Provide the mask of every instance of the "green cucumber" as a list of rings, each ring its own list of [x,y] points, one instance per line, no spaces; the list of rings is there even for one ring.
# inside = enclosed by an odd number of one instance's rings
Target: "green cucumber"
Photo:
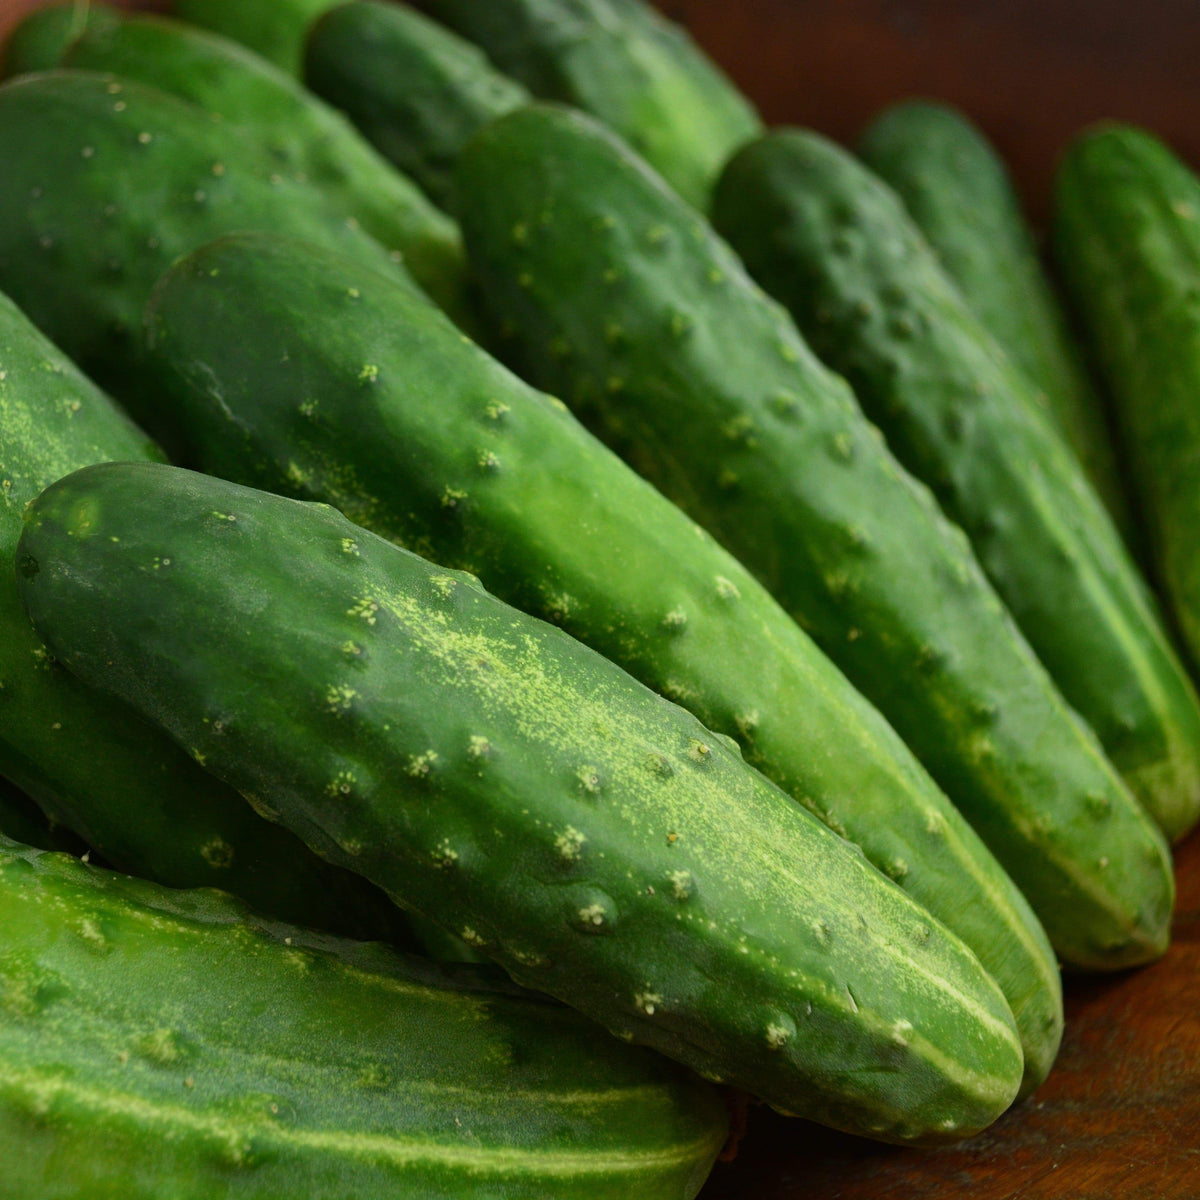
[[[890,1141],[938,1141],[986,1126],[1013,1099],[1023,1076],[1019,1039],[1001,992],[960,940],[691,716],[562,632],[497,601],[472,576],[439,568],[359,528],[329,506],[307,504],[156,464],[103,464],[61,479],[32,504],[17,557],[18,577],[32,619],[64,664],[94,685],[132,702],[228,781],[334,861],[360,871],[405,905],[488,952],[518,981],[567,1001],[620,1036],[652,1046],[707,1075],[744,1087],[781,1109]]]
[[[68,47],[87,30],[118,23],[121,12],[105,3],[68,1],[64,3],[45,4],[35,8],[11,29],[0,50],[0,79],[29,73],[49,70],[59,66]]]
[[[388,249],[401,253],[413,279],[460,323],[470,324],[464,256],[459,231],[447,216],[435,208],[415,184],[394,168],[341,116],[294,80],[235,42],[166,18],[140,15],[90,28],[68,47],[61,66],[111,74],[150,85],[222,116],[227,140],[251,139],[274,167],[316,186],[336,209],[357,220],[364,230]]]
[[[748,760],[866,854],[967,943],[1002,986],[1023,1035],[1028,1088],[1048,1073],[1062,1032],[1060,985],[1052,950],[1023,898],[974,833],[892,731],[741,565],[591,436],[556,402],[530,388],[469,342],[421,296],[330,255],[264,235],[233,235],[180,260],[157,285],[147,312],[148,368],[157,395],[179,423],[175,434],[199,468],[241,484],[333,504],[357,522],[448,567],[468,569],[500,598],[561,627],[742,746]]]
[[[982,324],[1040,390],[1039,396],[1074,450],[1127,542],[1135,544],[1130,514],[1119,474],[1103,402],[1093,385],[1063,309],[1040,260],[1037,245],[1003,160],[978,127],[950,105],[910,100],[891,107],[873,121],[858,143],[858,154],[874,172],[900,194],[910,214]]]
[[[1111,519],[1038,399],[1027,377],[977,320],[902,207],[900,198],[845,151],[817,133],[781,129],[748,146],[731,160],[715,193],[715,219],[758,281],[788,308],[815,351],[846,378],[906,469],[929,484],[948,515],[967,532],[989,577],[1068,702],[1089,722],[1133,793],[1173,841],[1185,835],[1200,817],[1200,702]]]
[[[568,103],[593,114],[629,142],[689,203],[706,211],[711,190],[725,161],[742,143],[762,133],[762,124],[752,105],[682,29],[641,0],[422,0],[423,9],[481,47],[501,70],[520,81],[541,99]]]
[[[71,837],[69,833],[53,823],[31,798],[4,778],[0,776],[0,835],[43,849],[82,853],[86,852],[86,846]]]
[[[0,286],[91,377],[122,401],[149,432],[164,441],[153,397],[140,393],[138,378],[142,310],[155,280],[176,257],[230,230],[264,228],[339,248],[348,255],[406,280],[407,276],[384,248],[336,212],[318,190],[272,171],[259,152],[233,135],[225,123],[202,109],[139,83],[81,71],[62,71],[22,77],[0,86]]]
[[[106,460],[156,459],[158,451],[6,298],[0,296],[0,558],[5,566],[0,578],[0,772],[32,797],[56,823],[74,831],[115,866],[177,887],[218,886],[236,893],[261,910],[299,922],[372,936],[399,936],[400,916],[382,895],[353,876],[319,861],[291,834],[257,817],[233,790],[220,783],[128,707],[90,691],[55,663],[22,610],[11,565],[27,504],[56,479],[80,467]]]
[[[477,47],[405,6],[388,0],[356,0],[337,6],[316,21],[308,36],[303,77],[309,89],[346,113],[371,143],[401,170],[416,180],[433,200],[448,211],[454,210],[452,188],[454,169],[463,146],[478,129],[496,117],[532,101],[525,87],[494,69]]]
[[[713,1090],[654,1055],[619,1045],[568,1010],[513,988],[495,971],[441,969],[375,945],[354,943],[264,921],[218,891],[175,892],[0,839],[0,909],[5,917],[0,954],[0,1142],[5,1149],[2,1195],[29,1200],[210,1200],[316,1200],[327,1197],[445,1200],[460,1197],[692,1200],[726,1136],[725,1108]]]
[[[1173,894],[1169,848],[1101,752],[1094,735],[1069,708],[992,590],[961,531],[944,519],[927,490],[904,472],[863,417],[847,384],[820,364],[781,308],[756,288],[729,247],[616,138],[582,114],[536,105],[497,120],[473,139],[459,164],[465,241],[488,308],[509,339],[509,351],[536,383],[564,397],[586,421],[751,569],[905,739],[1024,891],[1061,957],[1078,967],[1111,968],[1153,958],[1166,946]]]
[[[1059,168],[1055,194],[1054,251],[1110,389],[1134,481],[1139,508],[1146,524],[1157,579],[1195,667],[1200,667],[1200,560],[1195,552],[1195,534],[1200,518],[1200,302],[1200,183],[1193,171],[1152,134],[1131,126],[1105,125],[1086,132],[1069,147]]]
[[[241,43],[292,76],[301,77],[305,36],[313,21],[342,0],[173,0],[172,11],[177,18]]]

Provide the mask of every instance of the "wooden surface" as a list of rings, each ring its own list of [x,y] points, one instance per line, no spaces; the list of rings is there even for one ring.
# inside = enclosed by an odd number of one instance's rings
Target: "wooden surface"
[[[1200,159],[1200,7],[1194,0],[1091,0],[1087,5],[1068,0],[663,0],[662,7],[683,21],[756,102],[769,122],[807,124],[846,141],[886,102],[916,94],[951,100],[978,120],[1004,151],[1034,214],[1044,215],[1054,161],[1068,137],[1089,121],[1111,116],[1144,123],[1196,164]],[[961,1146],[927,1153],[877,1146],[753,1109],[738,1160],[717,1167],[700,1200],[951,1200],[1200,1200],[1200,839],[1197,835],[1178,854],[1180,895],[1172,949],[1158,965],[1110,979],[1074,979],[1067,984],[1067,1029],[1058,1065],[1043,1089],[985,1133]],[[0,0],[1,33],[39,0]]]

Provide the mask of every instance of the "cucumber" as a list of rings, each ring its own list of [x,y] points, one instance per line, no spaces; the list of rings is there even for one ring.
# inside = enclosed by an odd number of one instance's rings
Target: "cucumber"
[[[26,505],[54,480],[80,467],[104,460],[141,460],[159,457],[157,449],[5,298],[0,295],[0,556],[5,566],[0,578],[0,773],[29,794],[57,824],[74,831],[115,866],[176,887],[217,886],[236,893],[261,910],[302,923],[368,936],[400,938],[403,920],[386,898],[355,876],[321,862],[290,833],[257,817],[234,791],[219,782],[127,706],[92,692],[57,665],[31,627],[18,597],[12,563]]]
[[[904,466],[931,486],[945,512],[969,534],[985,570],[1069,703],[1091,724],[1113,765],[1170,839],[1183,837],[1200,817],[1200,702],[1164,631],[1146,588],[1102,504],[1038,401],[1031,382],[979,323],[904,210],[900,198],[845,151],[816,133],[780,129],[746,148],[732,159],[715,193],[715,219],[758,281],[788,308],[815,351],[848,381]]]
[[[304,39],[311,24],[323,13],[336,5],[341,0],[174,0],[172,11],[177,18],[220,34],[244,45],[289,74],[298,77],[302,74]]]
[[[1200,412],[1195,397],[1200,378],[1200,229],[1200,182],[1186,164],[1149,132],[1131,126],[1107,125],[1089,130],[1068,147],[1059,168],[1055,189],[1054,251],[1110,389],[1134,481],[1138,506],[1146,524],[1156,576],[1195,669],[1200,666],[1200,567],[1193,542],[1200,515]]]
[[[904,472],[863,417],[846,382],[822,367],[781,308],[754,286],[730,248],[612,135],[581,114],[535,105],[498,119],[474,138],[459,164],[464,234],[486,307],[509,339],[509,352],[536,383],[564,397],[591,426],[746,564],[905,739],[1025,893],[1060,956],[1074,965],[1102,969],[1144,961],[1162,952],[1168,937],[1173,887],[1168,846],[1106,761],[1093,734],[1067,706],[985,578],[962,532],[944,519],[928,491]]]
[[[114,24],[120,20],[120,12],[107,4],[69,1],[64,3],[46,4],[36,7],[10,30],[0,50],[0,79],[29,73],[49,70],[59,66],[68,47],[86,30]]]
[[[981,131],[969,118],[946,104],[910,100],[890,107],[872,122],[859,141],[857,151],[865,163],[900,195],[913,219],[981,323],[1039,389],[1038,402],[1046,406],[1070,444],[1129,546],[1136,541],[1101,398],[1093,385],[1063,309],[1040,260],[1038,248],[1003,160]]]
[[[164,441],[153,397],[142,394],[137,384],[142,309],[155,280],[176,257],[232,229],[269,228],[320,244],[338,245],[347,255],[408,279],[384,248],[336,212],[316,189],[269,170],[261,155],[206,110],[139,83],[81,71],[61,71],[21,77],[0,87],[0,286],[53,341],[103,387],[120,399],[151,434]]]
[[[140,81],[222,116],[227,140],[251,140],[274,167],[316,186],[337,210],[356,219],[364,230],[388,249],[402,253],[406,267],[425,291],[463,325],[471,321],[463,250],[458,229],[447,216],[435,208],[415,184],[392,166],[341,116],[294,80],[235,42],[163,17],[133,16],[90,29],[68,47],[61,65]]]
[[[692,1200],[723,1143],[727,1121],[716,1092],[654,1055],[619,1045],[568,1010],[514,988],[491,971],[445,970],[376,945],[347,942],[264,921],[218,891],[173,892],[0,839],[0,906],[6,925],[0,960],[0,1142],[5,1148],[3,1195],[24,1200],[209,1200],[306,1200],[336,1196],[450,1200],[454,1197]]]
[[[8,837],[41,849],[83,853],[87,848],[68,833],[52,823],[32,799],[4,778],[0,776],[0,836]]]
[[[762,133],[762,124],[752,105],[680,27],[640,0],[422,0],[422,7],[440,21],[481,46],[500,70],[522,82],[538,98],[569,103],[594,115],[625,138],[686,200],[701,210],[707,209],[711,190],[725,161],[742,143]]]
[[[1023,1077],[1020,1044],[1003,995],[960,940],[692,717],[561,631],[494,600],[471,576],[435,566],[359,528],[329,506],[306,504],[156,464],[103,464],[59,480],[32,505],[17,556],[18,576],[30,615],[63,663],[95,686],[138,704],[143,714],[204,755],[213,770],[335,862],[360,870],[404,905],[487,951],[518,981],[567,1001],[620,1036],[650,1045],[709,1076],[744,1087],[781,1109],[890,1141],[935,1141],[964,1136],[989,1122],[1010,1103]]]
[[[499,115],[531,102],[530,93],[520,84],[495,70],[477,47],[403,5],[389,0],[357,0],[335,7],[316,21],[308,36],[304,69],[305,85],[346,114],[378,150],[421,185],[429,196],[445,210],[454,211],[452,188],[454,168],[463,146],[478,129]]]
[[[232,235],[177,262],[157,285],[147,312],[149,378],[197,467],[241,484],[333,504],[362,525],[448,567],[468,569],[502,600],[553,622],[740,745],[750,762],[846,838],[968,943],[1003,988],[1023,1036],[1028,1089],[1050,1070],[1061,1035],[1061,989],[1052,950],[1022,896],[969,827],[893,732],[742,566],[568,416],[559,403],[531,389],[470,343],[422,297],[336,257],[265,235]]]

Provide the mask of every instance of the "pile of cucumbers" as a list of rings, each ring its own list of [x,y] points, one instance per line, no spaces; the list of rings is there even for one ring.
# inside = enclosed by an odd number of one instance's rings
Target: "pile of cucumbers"
[[[1049,281],[1002,164],[977,128],[944,105],[906,102],[878,117],[853,154],[808,130],[771,130],[683,32],[636,0],[349,0],[178,0],[170,18],[70,2],[38,8],[8,39],[0,88],[0,1034],[0,1191],[24,1197],[434,1197],[691,1200],[726,1144],[739,1090],[782,1111],[887,1142],[930,1145],[973,1135],[1046,1080],[1063,1034],[1061,970],[1112,971],[1150,962],[1167,950],[1174,894],[1170,846],[1200,821],[1200,555],[1200,181],[1149,133],[1117,125],[1085,131],[1062,158],[1053,245],[1073,317]]]

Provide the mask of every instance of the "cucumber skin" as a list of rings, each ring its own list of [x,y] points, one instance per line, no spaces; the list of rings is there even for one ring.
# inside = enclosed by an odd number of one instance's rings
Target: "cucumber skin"
[[[904,738],[1025,893],[1060,957],[1078,967],[1112,969],[1157,957],[1167,944],[1174,892],[1169,849],[1106,761],[1093,734],[1066,705],[991,588],[961,531],[944,519],[928,491],[904,472],[858,409],[849,386],[819,363],[783,310],[754,285],[731,250],[614,137],[580,114],[538,105],[503,117],[475,137],[459,163],[464,235],[485,308],[508,339],[508,351],[530,379],[566,398],[578,415],[746,564]]]
[[[370,142],[393,164],[416,180],[436,204],[453,213],[453,174],[459,153],[471,136],[490,120],[532,101],[524,86],[496,71],[477,47],[403,5],[375,0],[359,0],[336,7],[315,22],[306,41],[304,84],[347,115]]]
[[[468,570],[504,601],[558,625],[723,734],[738,740],[749,761],[848,840],[965,940],[1002,986],[1022,1033],[1028,1091],[1048,1074],[1061,1037],[1061,990],[1053,952],[1026,902],[970,828],[892,731],[736,560],[579,426],[557,401],[534,391],[460,336],[423,298],[330,255],[264,235],[232,235],[179,260],[157,285],[146,313],[148,376],[197,468],[241,484],[333,505],[360,524],[445,566]]]
[[[1063,307],[1040,261],[1037,246],[1004,163],[982,132],[963,114],[947,105],[922,100],[895,104],[873,120],[860,139],[856,151],[863,161],[901,196],[908,211],[983,325],[1037,386],[1041,398],[1084,467],[1127,544],[1135,548],[1136,537],[1101,396],[1093,384]]]
[[[80,71],[63,71],[23,77],[0,86],[0,154],[6,167],[0,177],[0,287],[87,374],[129,408],[150,434],[164,441],[155,422],[155,399],[139,393],[137,374],[142,309],[155,280],[176,257],[232,229],[264,228],[339,248],[349,256],[403,279],[409,278],[383,247],[336,213],[316,189],[280,175],[272,177],[260,154],[234,137],[224,123],[197,107],[138,83]]]
[[[85,853],[88,848],[59,826],[53,825],[34,801],[0,775],[0,835],[40,849],[61,851],[77,854]]]
[[[234,791],[216,780],[128,707],[94,693],[54,663],[21,606],[11,563],[22,528],[24,507],[52,482],[77,468],[105,460],[157,460],[159,450],[5,298],[0,296],[0,554],[5,569],[0,576],[0,772],[32,797],[57,824],[75,832],[114,865],[174,887],[217,886],[236,893],[261,910],[307,924],[366,936],[399,937],[403,920],[386,898],[348,873],[319,861],[291,834],[257,817]]]
[[[1072,301],[1105,374],[1134,481],[1139,510],[1146,524],[1154,570],[1194,669],[1200,666],[1200,564],[1195,553],[1194,532],[1200,522],[1200,414],[1195,401],[1200,372],[1200,312],[1195,299],[1200,270],[1200,184],[1188,166],[1151,133],[1131,126],[1109,124],[1088,130],[1066,149],[1056,177],[1053,248]]]
[[[313,21],[342,0],[175,0],[171,9],[177,18],[241,43],[292,76],[299,78],[302,73],[305,36]]]
[[[471,323],[464,254],[459,230],[408,177],[396,171],[344,118],[289,77],[237,43],[164,17],[129,16],[88,31],[70,45],[62,65],[75,69],[107,73],[147,84],[220,115],[229,125],[228,138],[253,138],[273,167],[312,184],[340,211],[354,217],[364,230],[389,250],[400,252],[411,275],[433,299],[463,325]]]
[[[1089,722],[1131,790],[1171,840],[1182,838],[1200,818],[1200,702],[1161,625],[1147,590],[1102,504],[1038,401],[1033,386],[973,315],[891,190],[836,144],[807,131],[779,130],[746,148],[731,160],[715,194],[717,222],[764,288],[785,305],[822,360],[844,375],[904,466],[930,485],[948,515],[968,533],[991,580],[1069,703]]]
[[[92,1],[84,7],[70,0],[64,3],[40,5],[13,27],[0,49],[0,80],[24,74],[49,70],[60,66],[66,50],[85,30],[114,24],[120,20],[120,11],[108,5]]]
[[[356,868],[404,904],[487,951],[517,980],[557,996],[613,1030],[800,1114],[888,1140],[944,1140],[983,1126],[1011,1102],[1023,1073],[1018,1039],[1002,995],[965,946],[835,835],[784,796],[692,718],[568,636],[496,601],[471,576],[443,571],[355,526],[328,506],[303,504],[170,467],[107,463],[60,480],[33,504],[17,558],[24,599],[36,623],[71,669],[113,694],[136,697],[144,714],[205,754],[209,766],[335,861]],[[156,512],[154,530],[130,516],[146,506]]]
[[[344,1196],[441,1198],[479,1196],[691,1200],[725,1139],[726,1117],[718,1095],[655,1055],[619,1045],[568,1010],[512,988],[497,971],[446,971],[375,945],[349,942],[262,920],[219,891],[173,892],[0,839],[0,907],[6,916],[0,962],[0,1140],[7,1151],[0,1195],[13,1200],[205,1200],[218,1195],[238,1200]]]
[[[705,212],[713,185],[727,157],[746,141],[762,133],[763,126],[752,105],[679,26],[669,21],[643,0],[488,0],[422,0],[420,6],[441,22],[480,45],[501,71],[520,81],[539,99],[568,103],[593,114],[629,142],[692,205]]]

